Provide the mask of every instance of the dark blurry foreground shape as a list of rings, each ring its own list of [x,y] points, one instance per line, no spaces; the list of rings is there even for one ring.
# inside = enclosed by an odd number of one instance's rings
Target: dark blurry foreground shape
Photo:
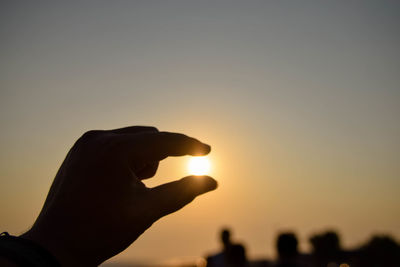
[[[279,258],[276,266],[279,267],[302,267],[307,266],[301,261],[300,256],[298,250],[298,242],[297,238],[294,233],[290,232],[286,233],[282,233],[278,236],[276,245]]]
[[[247,266],[247,260],[245,247],[241,244],[233,244],[230,248],[228,252],[227,259],[228,266],[237,267],[243,267]]]
[[[160,132],[154,127],[136,126],[112,130],[99,130],[87,132],[76,142],[67,155],[54,180],[40,214],[32,228],[22,236],[40,245],[52,253],[63,266],[96,266],[125,249],[158,219],[182,208],[199,195],[215,189],[217,185],[215,180],[206,176],[189,176],[176,181],[148,189],[141,180],[153,177],[156,173],[159,162],[169,156],[204,155],[210,152],[210,146],[180,133]]]
[[[222,251],[216,254],[207,257],[207,267],[243,267],[248,266],[245,247],[240,244],[233,243],[231,239],[231,233],[230,229],[224,228],[221,232],[220,236],[222,245]]]
[[[360,266],[371,267],[396,267],[400,266],[400,246],[395,240],[388,236],[374,236],[367,244],[360,249],[360,254],[361,262]]]
[[[326,266],[330,263],[339,262],[343,262],[343,258],[341,248],[340,249],[339,237],[337,233],[333,231],[329,231],[322,234],[315,235],[310,238],[310,241],[313,247],[313,255],[317,266]]]
[[[340,243],[340,237],[338,233],[332,230],[313,235],[310,239],[312,250],[311,254],[305,253],[300,253],[298,249],[298,240],[294,232],[289,232],[280,233],[276,240],[276,250],[278,257],[275,262],[265,259],[259,259],[250,261],[246,259],[244,247],[240,245],[235,245],[230,238],[230,230],[224,229],[221,233],[221,239],[223,246],[223,252],[207,257],[207,267],[239,266],[258,267],[400,267],[400,246],[391,236],[374,236],[365,244],[353,249],[342,249]],[[234,253],[230,254],[233,250]]]
[[[339,235],[333,231],[327,231],[327,232],[315,235],[310,238],[313,248],[312,260],[313,266],[335,266],[339,267],[341,263],[342,266],[361,267],[396,267],[400,266],[400,246],[393,238],[386,236],[373,236],[371,240],[366,244],[351,250],[346,250],[341,248]]]

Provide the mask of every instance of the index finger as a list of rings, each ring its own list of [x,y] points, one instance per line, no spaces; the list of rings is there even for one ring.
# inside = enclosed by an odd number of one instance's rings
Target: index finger
[[[147,132],[145,133],[125,136],[122,147],[128,155],[132,156],[141,157],[144,159],[154,161],[159,161],[169,156],[182,156],[186,155],[199,156],[208,154],[212,150],[210,146],[194,138],[179,133],[163,132]]]

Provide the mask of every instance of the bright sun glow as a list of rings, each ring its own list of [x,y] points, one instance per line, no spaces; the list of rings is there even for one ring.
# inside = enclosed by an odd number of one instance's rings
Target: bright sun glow
[[[188,169],[191,175],[206,175],[209,173],[211,165],[209,160],[208,157],[193,157],[189,159]]]

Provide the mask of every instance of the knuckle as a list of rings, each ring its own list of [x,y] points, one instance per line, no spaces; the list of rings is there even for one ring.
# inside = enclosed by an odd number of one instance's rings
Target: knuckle
[[[140,131],[147,132],[159,132],[159,131],[156,127],[152,126],[134,126],[133,128],[137,129],[140,133]]]
[[[76,142],[74,146],[75,147],[82,149],[83,148],[91,147],[92,144],[97,141],[100,136],[102,131],[98,130],[91,130],[86,132],[76,141]]]
[[[91,140],[98,136],[102,131],[98,130],[90,130],[86,132],[81,136],[81,138],[79,139],[86,140]]]
[[[149,130],[151,130],[155,132],[159,132],[158,128],[153,126],[149,126]]]

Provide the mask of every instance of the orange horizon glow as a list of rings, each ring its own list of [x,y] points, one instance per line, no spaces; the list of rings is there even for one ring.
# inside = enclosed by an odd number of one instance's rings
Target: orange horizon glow
[[[275,257],[275,238],[280,231],[291,230],[298,234],[300,251],[311,251],[310,234],[328,229],[335,229],[341,234],[341,246],[351,248],[363,243],[374,233],[386,233],[400,240],[400,179],[399,136],[400,92],[399,87],[400,37],[398,33],[400,1],[366,1],[361,4],[350,1],[305,1],[233,1],[229,4],[203,1],[90,1],[84,4],[72,1],[47,1],[37,4],[33,1],[3,1],[0,8],[1,62],[0,120],[2,127],[0,135],[0,229],[17,235],[29,229],[38,215],[57,171],[74,142],[86,131],[94,129],[111,129],[134,125],[156,126],[160,131],[179,132],[209,144],[213,151],[205,157],[171,157],[161,161],[156,176],[142,181],[151,188],[189,175],[210,175],[218,181],[218,188],[195,199],[185,208],[159,220],[114,261],[154,260],[159,261],[183,257],[203,257],[221,248],[218,237],[220,227],[227,226],[233,230],[233,239],[246,243],[249,257]],[[208,159],[208,163],[195,163],[201,158]]]

